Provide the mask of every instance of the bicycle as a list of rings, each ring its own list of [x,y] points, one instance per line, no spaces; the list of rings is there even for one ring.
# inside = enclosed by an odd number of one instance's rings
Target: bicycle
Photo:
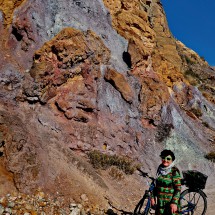
[[[179,214],[190,215],[205,215],[207,208],[207,197],[205,193],[199,188],[191,188],[187,187],[189,188],[185,190],[181,193],[180,198],[180,202],[181,208]],[[151,177],[146,173],[138,169],[142,176],[146,178],[151,180],[151,184],[147,179],[147,183],[149,186],[148,190],[145,190],[145,192],[142,198],[136,206],[134,210],[133,215],[142,215],[155,214],[155,207],[157,206],[152,207],[151,204],[152,193],[153,193],[155,187],[155,183],[156,179],[152,177]],[[186,181],[182,178],[183,185],[186,185]]]

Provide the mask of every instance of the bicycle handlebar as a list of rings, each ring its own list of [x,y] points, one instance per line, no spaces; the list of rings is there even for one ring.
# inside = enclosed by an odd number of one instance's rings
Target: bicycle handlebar
[[[147,177],[148,175],[148,173],[142,171],[141,169],[137,168],[137,169],[141,174],[143,177]]]
[[[137,168],[137,169],[141,174],[141,176],[146,177],[152,180],[153,181],[156,179],[154,178],[149,176],[148,173],[142,171],[141,169]]]

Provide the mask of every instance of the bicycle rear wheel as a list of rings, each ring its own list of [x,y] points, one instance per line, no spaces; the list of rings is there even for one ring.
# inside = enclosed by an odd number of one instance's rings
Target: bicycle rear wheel
[[[151,209],[151,203],[148,201],[150,201],[148,196],[144,195],[143,197],[136,206],[134,210],[133,215],[141,215],[156,214],[153,212],[155,211]]]
[[[187,189],[188,190],[183,191],[180,197],[181,210],[181,214],[192,215],[205,215],[207,208],[207,201],[206,196],[202,190],[197,190],[195,191]]]

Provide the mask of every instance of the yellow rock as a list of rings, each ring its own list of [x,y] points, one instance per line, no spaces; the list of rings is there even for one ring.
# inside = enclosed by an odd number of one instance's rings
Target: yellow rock
[[[3,13],[4,17],[4,23],[6,26],[12,23],[13,15],[14,10],[18,7],[24,2],[26,1],[24,0],[0,0],[0,9]]]

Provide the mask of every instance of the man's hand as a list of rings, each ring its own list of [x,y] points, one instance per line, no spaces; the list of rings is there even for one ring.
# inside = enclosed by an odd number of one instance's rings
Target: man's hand
[[[175,204],[170,204],[170,207],[171,213],[176,213],[178,208],[177,209],[177,205]]]

